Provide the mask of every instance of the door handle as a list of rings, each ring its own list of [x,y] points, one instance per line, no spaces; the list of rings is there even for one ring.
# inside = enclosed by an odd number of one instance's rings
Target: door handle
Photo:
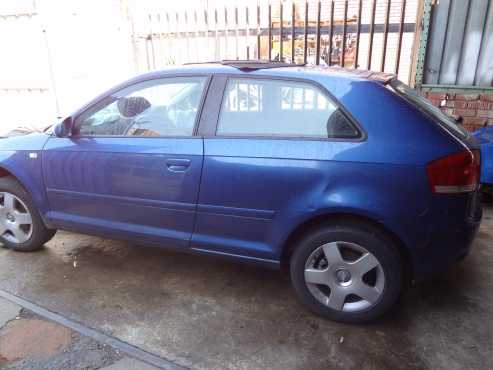
[[[182,159],[168,158],[170,159],[166,159],[166,165],[169,171],[174,172],[184,172],[190,167],[191,161],[188,159]]]

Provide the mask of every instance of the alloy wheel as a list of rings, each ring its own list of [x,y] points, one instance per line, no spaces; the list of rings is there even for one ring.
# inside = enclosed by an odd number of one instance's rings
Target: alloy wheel
[[[327,243],[315,249],[307,259],[304,272],[305,282],[311,294],[320,302],[326,306],[337,311],[354,312],[364,310],[373,306],[377,303],[382,295],[385,285],[385,276],[382,266],[375,256],[362,246],[354,243],[340,241]]]
[[[33,230],[33,224],[32,217],[26,205],[15,195],[7,192],[0,192],[0,236],[9,242],[19,244],[26,242],[31,237]]]

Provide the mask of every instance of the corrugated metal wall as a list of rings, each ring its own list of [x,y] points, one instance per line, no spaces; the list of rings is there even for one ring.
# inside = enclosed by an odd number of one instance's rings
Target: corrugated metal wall
[[[424,77],[423,84],[428,85],[451,85],[489,87],[493,86],[493,0],[437,0],[433,6],[432,17],[424,70]]]

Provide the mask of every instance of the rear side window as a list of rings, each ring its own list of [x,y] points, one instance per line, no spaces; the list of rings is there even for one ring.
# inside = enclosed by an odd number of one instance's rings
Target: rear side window
[[[339,107],[319,88],[308,83],[293,81],[258,79],[233,78],[228,80],[222,104],[217,131],[218,136],[250,136],[283,137],[332,138],[356,138],[361,134],[341,111]]]

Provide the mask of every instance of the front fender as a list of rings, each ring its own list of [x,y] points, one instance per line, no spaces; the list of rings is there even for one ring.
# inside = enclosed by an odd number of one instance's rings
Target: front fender
[[[42,217],[47,212],[49,208],[44,185],[42,170],[42,149],[49,136],[42,134],[34,134],[26,136],[3,139],[0,142],[0,168],[8,172],[19,181],[30,194]]]

